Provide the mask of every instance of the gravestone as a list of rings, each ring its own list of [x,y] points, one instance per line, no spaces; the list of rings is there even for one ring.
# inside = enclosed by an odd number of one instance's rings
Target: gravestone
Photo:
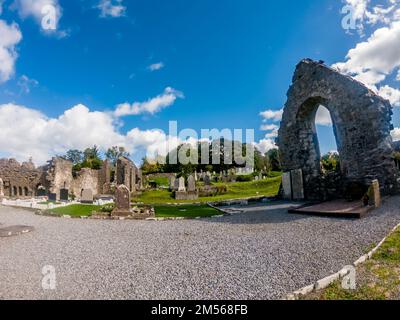
[[[381,197],[379,181],[377,180],[373,180],[371,186],[371,196],[370,194],[371,199],[370,200],[372,205],[376,207],[374,208],[379,208],[381,205]]]
[[[115,193],[115,208],[112,212],[113,217],[114,216],[126,216],[131,215],[130,200],[130,190],[124,185],[119,185],[116,190]]]
[[[291,177],[291,173],[289,172],[285,172],[284,174],[283,172],[282,178],[283,196],[284,200],[292,200],[292,196]]]
[[[211,184],[211,177],[209,173],[208,173],[206,174],[205,174],[204,178],[204,182],[205,186],[210,186]]]
[[[3,197],[4,195],[4,184],[2,179],[0,177],[0,197]]]
[[[195,192],[196,190],[196,184],[195,179],[193,175],[190,175],[188,178],[188,192]]]
[[[259,180],[263,180],[263,178],[262,173],[259,173]]]
[[[186,192],[185,181],[184,177],[180,177],[178,180],[178,190],[176,191],[181,192]]]
[[[198,180],[198,175],[196,170],[194,173],[194,178],[197,183]]]
[[[169,188],[171,191],[174,190],[175,182],[176,179],[175,176],[171,176],[169,179]]]
[[[292,171],[291,172],[292,190],[293,200],[304,200],[305,197],[304,192],[303,173],[301,169],[297,169]]]
[[[174,184],[173,191],[178,191],[179,187],[179,179],[175,179]]]
[[[48,200],[52,202],[58,201],[57,200],[57,194],[55,193],[49,193],[48,196]]]
[[[60,189],[60,200],[63,201],[68,201],[69,199],[69,190],[67,189]]]
[[[92,204],[94,200],[93,195],[93,193],[91,189],[85,189],[82,191],[81,202],[82,203]]]
[[[36,193],[38,197],[42,197],[46,195],[46,190],[43,188],[38,188]]]

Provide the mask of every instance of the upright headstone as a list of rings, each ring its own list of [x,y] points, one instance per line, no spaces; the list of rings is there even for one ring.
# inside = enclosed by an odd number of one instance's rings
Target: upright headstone
[[[379,181],[377,180],[373,180],[371,186],[371,192],[370,196],[371,198],[370,200],[372,205],[378,208],[381,206],[381,197]]]
[[[82,192],[81,199],[81,203],[83,203],[92,204],[94,200],[93,193],[91,189],[84,189]]]
[[[171,176],[169,179],[169,188],[170,190],[174,190],[175,184],[175,180],[176,180],[175,176]]]
[[[46,195],[46,189],[43,187],[39,187],[36,192],[36,193],[38,197],[42,197]]]
[[[179,179],[175,179],[174,184],[173,191],[178,191],[179,187]]]
[[[193,175],[190,175],[188,178],[188,192],[195,192],[196,190],[196,183],[195,179]]]
[[[184,177],[180,177],[178,180],[178,190],[176,191],[181,192],[186,192],[185,181]]]
[[[2,179],[0,177],[0,197],[4,197],[4,183]]]
[[[259,174],[259,180],[263,180],[263,177],[261,171]]]
[[[289,172],[285,172],[284,174],[283,172],[282,178],[283,196],[284,200],[292,200],[292,196],[291,177],[291,173]]]
[[[60,200],[63,201],[68,201],[69,199],[69,190],[67,189],[60,189]]]
[[[196,170],[194,173],[194,178],[197,183],[198,180],[198,175]]]
[[[57,200],[57,194],[55,193],[52,193],[48,194],[48,199],[49,201],[54,202]]]
[[[119,185],[116,190],[115,193],[115,208],[112,212],[112,215],[117,216],[127,216],[131,214],[130,201],[130,192],[128,188],[124,185]]]
[[[204,178],[204,182],[205,186],[210,186],[211,184],[211,177],[209,173],[208,173],[206,174],[205,174]]]
[[[299,170],[295,170],[291,171],[292,189],[293,200],[304,200],[305,197],[304,192],[303,174],[301,169],[297,169]]]

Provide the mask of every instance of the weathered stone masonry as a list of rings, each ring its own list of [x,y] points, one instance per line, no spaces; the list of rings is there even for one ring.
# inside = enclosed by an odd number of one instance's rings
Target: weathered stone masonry
[[[9,197],[20,197],[18,198],[37,196],[41,196],[53,194],[56,199],[60,199],[62,189],[68,190],[69,195],[74,195],[76,199],[80,199],[82,195],[83,190],[91,190],[91,194],[95,195],[104,194],[112,194],[111,167],[108,161],[104,161],[100,170],[95,170],[84,168],[73,176],[73,164],[69,161],[55,156],[47,165],[36,168],[32,162],[26,162],[21,164],[14,159],[0,159],[0,178],[3,182],[3,186],[4,196]],[[124,184],[133,192],[140,190],[142,186],[142,178],[141,171],[136,167],[132,161],[126,158],[120,158],[116,169],[117,185]]]
[[[326,190],[321,173],[319,144],[316,131],[315,118],[319,106],[323,105],[330,111],[333,123],[333,128],[336,139],[341,162],[341,172],[343,184],[355,182],[369,185],[373,179],[378,179],[383,192],[387,194],[396,191],[398,174],[393,157],[392,139],[390,133],[393,128],[391,124],[392,110],[390,103],[374,93],[362,84],[350,77],[345,76],[321,63],[307,59],[300,62],[296,69],[293,79],[293,83],[288,92],[288,98],[285,108],[277,142],[281,152],[283,170],[287,172],[298,169],[302,169],[306,199],[322,199],[326,197]]]

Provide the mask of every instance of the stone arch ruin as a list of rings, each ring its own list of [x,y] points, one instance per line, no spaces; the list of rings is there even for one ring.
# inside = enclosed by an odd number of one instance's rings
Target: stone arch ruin
[[[285,107],[277,141],[281,153],[283,170],[287,173],[294,171],[303,187],[303,192],[298,193],[294,198],[312,200],[324,200],[336,194],[339,198],[343,196],[345,188],[351,183],[369,185],[373,180],[378,179],[383,193],[387,194],[395,192],[397,188],[398,171],[393,156],[392,139],[390,133],[393,128],[391,122],[392,114],[392,108],[389,102],[374,93],[361,83],[350,77],[343,75],[322,63],[306,59],[298,64],[293,78],[293,82],[288,92],[288,99]],[[315,122],[316,113],[320,105],[325,106],[331,113],[333,128],[340,156],[340,177],[333,185],[329,185],[322,173],[320,162],[321,158]]]

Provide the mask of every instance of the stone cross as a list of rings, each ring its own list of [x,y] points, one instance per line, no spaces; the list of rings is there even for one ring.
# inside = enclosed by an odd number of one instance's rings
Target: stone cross
[[[180,177],[178,180],[178,190],[176,191],[181,192],[186,192],[185,181],[184,177]]]
[[[195,179],[193,175],[190,175],[188,178],[188,192],[192,192],[196,191],[196,183]]]
[[[112,215],[121,216],[125,216],[130,214],[130,191],[127,186],[123,185],[119,185],[116,190],[115,193],[115,208],[112,213]]]
[[[4,195],[4,184],[2,179],[0,177],[0,197],[3,197]]]

